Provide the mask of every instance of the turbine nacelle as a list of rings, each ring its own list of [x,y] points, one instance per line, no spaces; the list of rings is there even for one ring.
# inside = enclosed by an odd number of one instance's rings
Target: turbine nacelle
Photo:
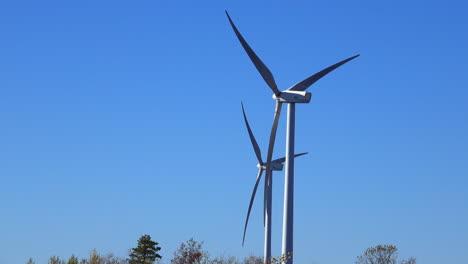
[[[309,103],[311,100],[312,95],[310,92],[302,91],[284,90],[286,91],[282,91],[279,95],[273,94],[272,98],[278,101],[278,102],[285,103]]]
[[[277,163],[273,162],[275,163],[271,163],[270,170],[275,171],[282,171],[283,169],[283,164],[281,163]],[[267,170],[267,168],[266,164],[257,164],[257,167],[264,170]]]

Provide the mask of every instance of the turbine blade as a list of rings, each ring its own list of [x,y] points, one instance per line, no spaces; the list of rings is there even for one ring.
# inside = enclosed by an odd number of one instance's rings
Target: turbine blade
[[[243,114],[244,120],[247,128],[250,139],[256,155],[258,161],[261,166],[263,163],[261,155],[261,152],[257,142],[254,136],[247,119],[242,101],[241,103]]]
[[[261,60],[252,49],[243,37],[233,22],[227,11],[225,11],[231,25],[236,35],[244,49],[255,66],[265,81],[274,93],[275,95],[279,95],[280,94],[273,76],[271,72],[268,68]]]
[[[313,84],[320,79],[332,71],[344,64],[352,60],[360,55],[359,54],[341,61],[319,72],[318,72],[311,76],[298,83],[287,89],[287,90],[296,91],[304,91]]]
[[[267,158],[266,165],[267,163],[267,170],[265,178],[265,182],[264,201],[264,226],[265,224],[265,213],[266,211],[267,193],[266,191],[268,186],[269,177],[271,177],[271,163],[272,157],[275,141],[278,124],[281,112],[282,107],[282,103],[277,101],[276,104],[275,108],[275,112],[273,124],[271,130],[268,149]]]
[[[251,197],[248,210],[246,219],[245,224],[244,231],[243,235],[242,246],[244,246],[244,244],[246,232],[247,227],[251,210],[258,186],[262,175],[263,169],[260,168],[259,171],[253,191]]]
[[[267,156],[267,168],[268,170],[271,163],[275,141],[278,124],[281,112],[282,107],[282,103],[277,101],[276,103],[274,119],[273,124],[271,130],[269,141],[268,151]]]
[[[284,163],[286,158],[284,157],[277,159],[272,161],[272,163]],[[294,157],[294,158],[304,155],[308,154],[308,152],[306,152],[304,153],[295,154]]]

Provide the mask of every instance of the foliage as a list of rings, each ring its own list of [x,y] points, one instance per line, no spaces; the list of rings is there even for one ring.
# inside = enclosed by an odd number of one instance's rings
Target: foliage
[[[79,261],[77,257],[73,255],[68,259],[67,264],[79,264]]]
[[[89,259],[87,263],[90,264],[104,264],[104,260],[103,259],[97,251],[96,249],[95,249],[91,251]]]
[[[195,264],[208,263],[208,253],[202,249],[203,242],[199,243],[191,238],[186,243],[182,243],[179,247],[174,253],[174,257],[171,260],[171,264]]]
[[[161,257],[158,253],[161,249],[156,242],[152,241],[150,235],[144,235],[139,238],[137,247],[130,249],[128,259],[118,257],[111,253],[104,255],[99,254],[96,250],[92,250],[88,258],[84,258],[80,260],[73,254],[66,262],[57,256],[51,256],[47,264],[153,264],[155,263],[162,264]],[[243,259],[239,259],[234,256],[229,256],[221,255],[210,259],[208,252],[203,249],[203,242],[198,242],[191,238],[179,246],[169,264],[263,264],[263,258],[251,255]],[[404,260],[398,260],[398,248],[393,245],[377,245],[377,246],[366,249],[363,254],[357,257],[356,264],[416,264],[416,259],[412,257]],[[286,262],[292,257],[292,253],[273,258],[266,264],[281,264]],[[29,258],[26,264],[36,264],[33,259]]]
[[[356,264],[397,264],[398,253],[397,252],[398,250],[396,246],[392,245],[377,245],[377,246],[366,249],[364,253],[357,257]],[[411,258],[409,259],[400,261],[400,264],[415,264],[416,262],[415,258]]]
[[[124,258],[122,258],[118,257],[111,253],[109,253],[104,257],[102,258],[104,262],[102,263],[107,264],[128,264],[127,260]]]
[[[48,264],[129,264],[125,258],[116,257],[114,254],[110,253],[104,256],[100,254],[95,249],[90,252],[89,258],[84,258],[80,260],[73,254],[67,261],[62,260],[57,256],[53,256],[49,258]],[[34,260],[31,257],[26,264],[35,264]]]
[[[263,259],[261,257],[257,256],[255,256],[251,255],[251,256],[244,258],[243,264],[263,264]]]
[[[223,255],[216,257],[208,262],[211,264],[240,264],[239,260],[236,257],[232,256],[225,256]]]
[[[292,257],[292,253],[287,253],[289,254],[284,254],[278,257],[272,257],[270,261],[269,260],[267,264],[277,264],[286,263],[286,261]]]
[[[262,257],[252,255],[245,258],[241,261],[235,257],[231,256],[227,257],[223,255],[213,259],[209,259],[206,263],[213,264],[264,264],[263,259]],[[273,257],[268,264],[281,264],[292,256],[292,254],[286,254],[288,255],[284,255],[277,257]]]
[[[410,258],[406,260],[403,260],[399,263],[402,264],[416,264],[416,259],[414,257],[410,257]]]
[[[58,256],[51,256],[49,259],[48,264],[65,264],[65,261],[61,260]]]
[[[158,243],[154,241],[152,241],[150,235],[145,234],[139,238],[137,247],[132,249],[128,260],[129,264],[150,264],[154,263],[158,259],[163,258],[157,252],[161,250],[161,247],[157,247]]]

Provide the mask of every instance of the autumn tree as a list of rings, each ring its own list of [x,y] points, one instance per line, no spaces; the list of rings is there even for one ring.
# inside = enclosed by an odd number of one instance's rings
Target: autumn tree
[[[174,256],[171,260],[171,264],[200,264],[208,262],[208,253],[202,249],[203,242],[199,243],[191,238],[186,242],[181,244],[178,249],[174,252]]]
[[[356,264],[398,264],[396,263],[405,264],[415,264],[416,262],[415,258],[411,258],[407,260],[402,260],[399,262],[397,261],[398,255],[398,250],[396,246],[392,245],[377,245],[377,246],[366,249],[364,253],[357,257]]]
[[[110,253],[108,254],[102,258],[104,264],[128,264],[127,260],[125,258],[121,258],[116,256],[112,253]]]
[[[105,255],[100,254],[96,249],[95,249],[90,252],[89,258],[84,258],[80,260],[75,256],[73,255],[69,258],[67,264],[128,264],[127,260],[124,258],[117,257],[112,253]]]
[[[68,259],[67,264],[79,264],[79,261],[77,257],[73,255]]]
[[[263,258],[259,257],[260,256],[255,256],[251,255],[251,256],[246,257],[243,262],[243,264],[263,264]]]
[[[409,259],[401,261],[401,264],[416,264],[416,259],[414,257],[410,257]]]
[[[51,256],[49,259],[48,264],[65,264],[65,261],[61,260],[58,256]]]
[[[158,243],[154,241],[152,241],[150,235],[145,234],[139,238],[137,247],[132,249],[128,260],[129,264],[150,264],[154,263],[158,259],[163,258],[157,252],[161,250],[161,247],[157,247]]]
[[[104,260],[100,254],[98,253],[96,249],[93,249],[90,254],[90,256],[88,260],[87,261],[88,264],[104,264]]]
[[[228,256],[223,255],[216,257],[208,262],[211,264],[241,264],[238,259],[234,256]]]

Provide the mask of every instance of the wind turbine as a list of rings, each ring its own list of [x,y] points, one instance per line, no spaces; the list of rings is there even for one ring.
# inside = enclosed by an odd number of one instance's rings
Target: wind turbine
[[[261,152],[257,142],[248,121],[243,104],[241,103],[244,121],[255,153],[258,161],[257,166],[259,169],[256,181],[252,192],[245,223],[242,244],[244,246],[245,237],[250,214],[259,183],[261,179],[263,171],[266,171],[264,194],[264,216],[265,236],[264,259],[265,264],[271,262],[271,227],[272,205],[272,171],[282,171],[285,160],[285,157],[274,160],[268,163],[263,162]],[[308,153],[301,153],[293,156],[298,157]]]
[[[345,59],[322,70],[297,83],[284,91],[280,91],[277,86],[273,76],[271,72],[268,68],[255,53],[240,33],[226,10],[226,14],[233,29],[236,35],[247,54],[267,84],[273,92],[273,99],[276,100],[275,114],[270,136],[270,142],[267,159],[268,164],[271,160],[271,156],[273,149],[280,114],[283,102],[288,104],[286,138],[286,162],[283,223],[282,252],[282,256],[288,256],[284,263],[293,264],[293,222],[294,188],[294,149],[295,127],[295,103],[309,103],[311,99],[311,94],[305,90],[320,79],[335,69],[359,56],[359,54]]]

